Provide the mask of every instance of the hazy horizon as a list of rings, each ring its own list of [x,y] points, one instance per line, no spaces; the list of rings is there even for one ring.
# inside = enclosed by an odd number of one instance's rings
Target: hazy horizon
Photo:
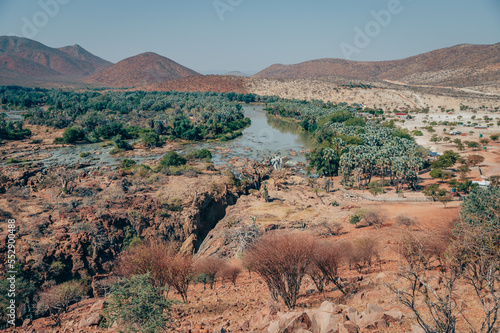
[[[427,0],[385,0],[348,2],[300,1],[288,2],[277,0],[271,3],[261,0],[214,0],[206,1],[194,0],[188,3],[168,1],[160,3],[150,0],[139,3],[110,1],[104,3],[94,0],[79,2],[75,0],[32,0],[24,2],[0,1],[0,35],[15,35],[32,39],[51,47],[59,47],[78,44],[93,54],[115,63],[126,58],[148,51],[157,53],[202,73],[233,71],[253,74],[275,63],[292,64],[320,58],[340,58],[361,61],[374,61],[399,59],[458,44],[497,44],[500,40],[500,3],[494,0],[480,0],[475,2],[443,0],[438,3]]]

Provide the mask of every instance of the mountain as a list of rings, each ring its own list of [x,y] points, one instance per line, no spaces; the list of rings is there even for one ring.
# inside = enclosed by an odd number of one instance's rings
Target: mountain
[[[361,80],[390,80],[413,84],[427,84],[461,86],[467,86],[494,81],[500,82],[500,43],[493,45],[475,45],[465,44],[433,51],[404,59],[391,61],[365,62],[359,62],[340,59],[319,59],[292,65],[275,64],[254,75],[253,78],[270,79],[296,79],[330,77],[336,77]]]
[[[58,80],[56,81],[75,80],[87,76],[112,65],[113,64],[92,54],[77,45],[58,49],[49,47],[36,41],[24,38],[9,36],[0,36],[0,76],[2,79],[1,83],[10,78],[17,80]]]
[[[92,54],[77,44],[76,45],[59,48],[59,50],[71,56],[76,59],[80,60],[83,63],[87,64],[87,66],[90,70],[91,73],[95,73],[101,70],[109,67],[114,64]]]
[[[239,71],[231,71],[226,73],[223,75],[229,76],[244,77],[248,77],[252,76]]]
[[[87,78],[84,82],[116,87],[124,87],[145,86],[166,81],[185,78],[187,77],[200,75],[200,74],[169,59],[152,52],[147,52],[125,59],[110,67],[98,73]]]

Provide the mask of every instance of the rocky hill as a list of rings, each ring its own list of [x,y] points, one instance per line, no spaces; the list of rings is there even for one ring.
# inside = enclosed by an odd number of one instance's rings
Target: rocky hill
[[[111,67],[96,74],[91,76],[85,80],[88,83],[117,87],[124,87],[145,86],[166,81],[201,75],[200,74],[169,59],[151,52],[147,52],[123,60]]]
[[[0,79],[2,84],[10,84],[10,79],[16,79],[20,81],[46,80],[65,81],[72,81],[97,72],[112,65],[113,64],[88,52],[78,45],[65,47],[59,49],[49,47],[38,42],[29,39],[9,36],[0,36]]]
[[[414,84],[428,84],[454,86],[471,86],[479,83],[500,81],[500,43],[493,45],[470,45],[466,44],[438,50],[399,60],[372,62],[359,62],[340,59],[319,59],[292,65],[275,64],[254,75],[254,78],[269,79],[298,79],[328,77],[341,77],[346,79],[365,80],[391,80]]]

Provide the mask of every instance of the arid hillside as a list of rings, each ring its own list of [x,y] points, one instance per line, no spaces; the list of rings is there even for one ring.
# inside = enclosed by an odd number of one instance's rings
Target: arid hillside
[[[78,45],[64,47],[59,49],[52,48],[32,40],[24,38],[5,36],[0,36],[0,72],[2,79],[2,83],[9,84],[9,78],[16,78],[19,80],[54,80],[59,81],[64,80],[71,81],[97,72],[113,64],[88,52]]]
[[[500,78],[500,44],[490,45],[469,45],[465,44],[434,51],[400,60],[373,62],[358,62],[339,59],[319,59],[292,65],[275,64],[254,75],[254,78],[277,79],[298,79],[328,77],[340,77],[348,79],[365,80],[395,80],[407,83],[418,84],[428,84],[463,87],[486,82],[497,82]]]
[[[249,92],[247,85],[248,80],[246,78],[233,76],[207,75],[197,75],[175,80],[172,80],[152,85],[147,90],[153,90],[168,91],[172,90],[179,91],[193,91],[191,92],[199,91],[206,92],[204,91],[224,92],[247,93]]]
[[[143,86],[186,77],[200,75],[200,74],[169,59],[154,53],[147,52],[121,61],[115,65],[101,72],[89,77],[85,81],[89,83],[97,84],[116,87],[124,87]]]

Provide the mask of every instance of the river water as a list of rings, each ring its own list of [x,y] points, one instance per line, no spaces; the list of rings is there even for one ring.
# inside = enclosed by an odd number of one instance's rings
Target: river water
[[[243,108],[245,116],[251,119],[251,125],[243,131],[243,135],[233,140],[225,142],[217,142],[185,145],[179,153],[184,153],[201,148],[207,148],[212,151],[214,164],[218,166],[229,164],[229,160],[236,158],[245,159],[250,159],[260,162],[278,154],[286,159],[289,165],[299,165],[306,162],[304,154],[306,150],[314,147],[313,141],[310,136],[301,129],[297,124],[285,121],[269,116],[261,105],[245,105]],[[43,151],[39,153],[48,153],[52,156],[39,160],[47,166],[66,165],[71,165],[79,162],[84,163],[89,163],[95,166],[108,165],[119,165],[123,157],[109,155],[114,146],[103,147],[99,144],[85,144]],[[139,163],[148,160],[160,159],[162,155],[143,157],[131,157]],[[90,153],[89,158],[80,157],[80,153]]]

